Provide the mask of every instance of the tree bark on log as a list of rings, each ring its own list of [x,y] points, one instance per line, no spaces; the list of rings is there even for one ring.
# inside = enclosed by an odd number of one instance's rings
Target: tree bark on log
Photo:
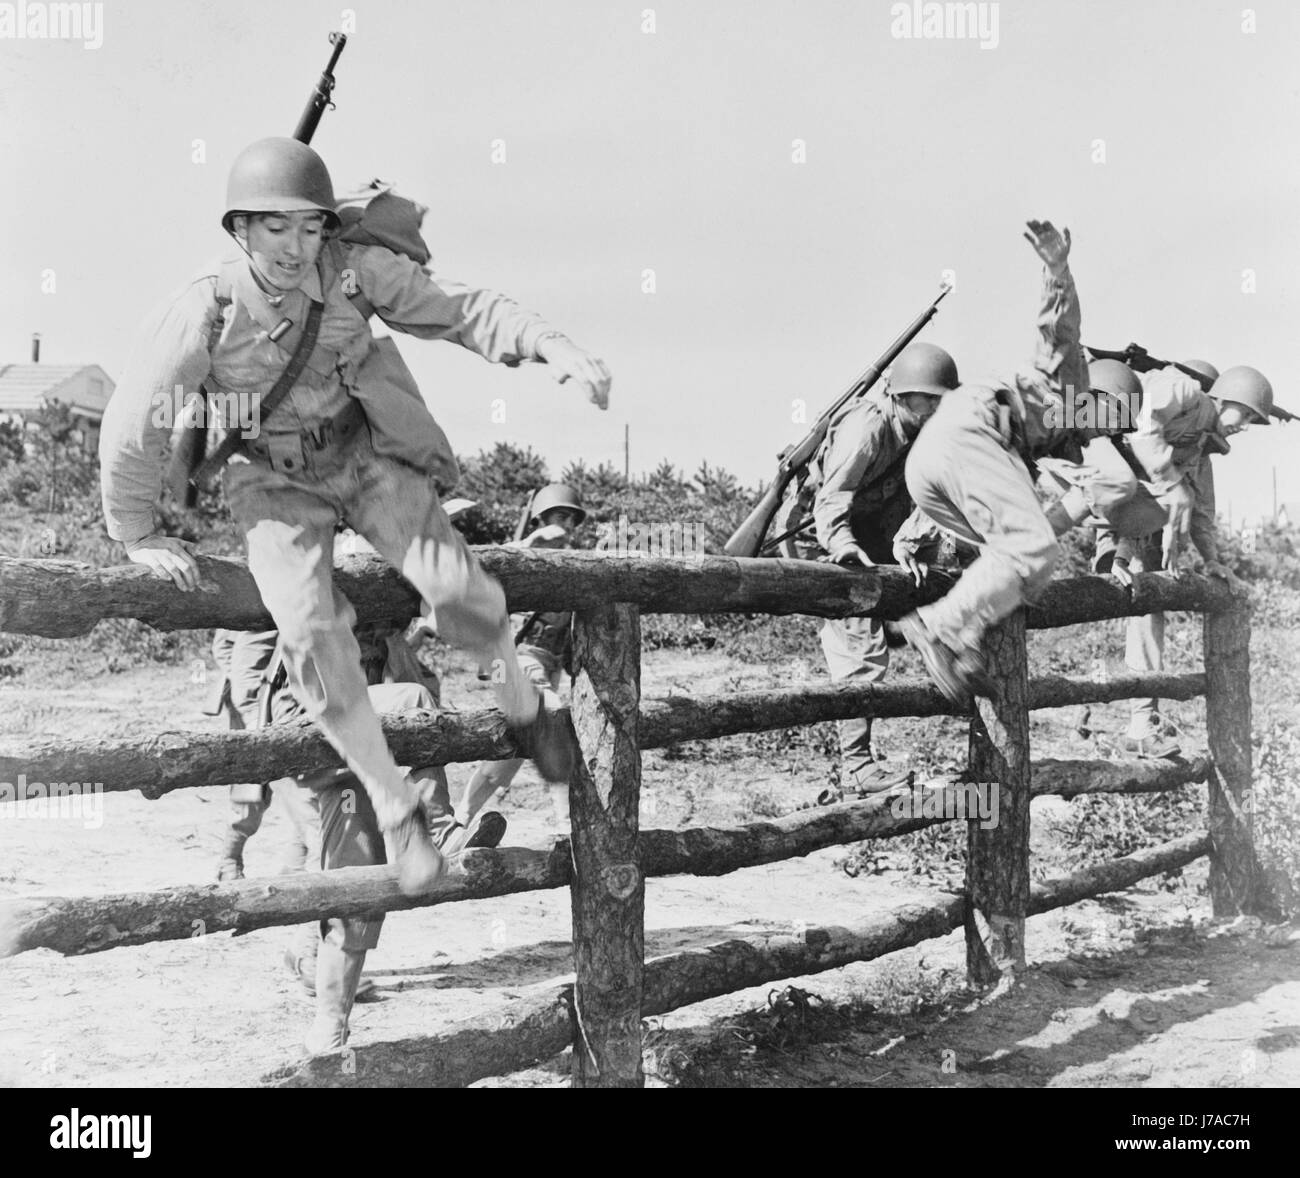
[[[154,799],[176,789],[272,779],[340,765],[339,756],[309,721],[257,730],[213,733],[164,733],[146,740],[32,741],[0,753],[0,785],[18,783],[20,773],[28,782],[54,783],[89,780],[108,793],[136,789]],[[639,729],[642,749],[664,747],[682,742],[861,716],[885,717],[954,714],[958,711],[929,684],[829,685],[779,691],[764,691],[646,700],[642,708]],[[507,758],[517,755],[511,735],[495,708],[437,716],[380,717],[391,749],[398,763],[420,766]],[[1204,674],[1119,676],[1103,683],[1052,676],[1030,682],[1029,703],[1034,709],[1129,698],[1187,699],[1204,693]]]
[[[473,549],[487,572],[502,582],[511,611],[581,610],[619,601],[653,613],[769,613],[840,617],[866,614],[893,620],[946,592],[952,581],[937,574],[919,591],[908,573],[892,565],[853,570],[827,564],[785,559],[740,559],[712,555],[691,559],[621,557],[599,552],[523,550],[481,545]],[[186,593],[135,564],[101,569],[78,562],[0,557],[0,631],[58,638],[85,634],[105,618],[135,618],[159,629],[265,629],[273,625],[242,559],[200,556],[201,590]],[[1054,580],[1026,615],[1029,629],[1048,628],[1158,611],[1214,611],[1232,608],[1234,599],[1224,584],[1198,575],[1139,574],[1131,591],[1105,576]],[[407,622],[422,610],[418,595],[397,572],[373,556],[340,558],[334,580],[364,621]]]
[[[574,674],[572,704],[574,723],[583,752],[570,785],[573,873],[571,892],[575,970],[574,1007],[579,1038],[573,1054],[572,1081],[574,1088],[643,1088],[640,1026],[644,967],[644,880],[638,849],[641,766],[638,726],[640,701],[640,624],[635,606],[609,605],[577,613],[573,620]]]
[[[986,985],[1025,966],[1024,928],[1029,890],[1029,851],[1031,770],[1029,756],[1027,654],[1023,612],[1019,610],[986,632],[983,647],[995,693],[992,699],[978,698],[970,727],[969,776],[984,789],[998,791],[997,821],[992,824],[968,821],[966,880],[967,907],[965,920],[968,976],[972,985]]]
[[[558,1054],[574,1039],[571,984],[518,1000],[438,1035],[355,1045],[339,1056],[320,1057],[278,1070],[264,1078],[269,1087],[462,1087],[490,1076],[506,1075]],[[758,985],[805,976],[879,957],[945,935],[962,925],[964,910],[962,896],[938,898],[933,904],[904,904],[888,915],[848,927],[815,927],[798,934],[769,931],[647,961],[642,1017],[653,1016]],[[1145,878],[1183,867],[1211,851],[1209,835],[1200,833],[1032,887],[1027,911],[1035,915],[1105,893],[1125,889]]]
[[[40,947],[74,956],[132,945],[298,924],[334,916],[351,917],[568,886],[572,877],[569,839],[558,839],[547,849],[508,848],[470,851],[453,864],[453,873],[429,893],[413,899],[400,893],[392,867],[357,868],[89,897],[17,897],[0,901],[0,958]],[[679,874],[720,875],[866,839],[895,837],[949,819],[892,813],[897,794],[794,813],[778,819],[723,828],[643,831],[639,834],[641,869],[646,878]],[[1050,761],[1035,764],[1033,795],[1164,791],[1206,779],[1208,760],[1169,763]]]
[[[1252,746],[1249,639],[1250,625],[1248,608],[1206,616],[1204,623],[1204,658],[1207,674],[1206,704],[1208,745],[1213,766],[1210,776],[1207,824],[1214,846],[1210,867],[1209,888],[1215,916],[1258,914],[1261,906],[1261,874],[1254,850],[1253,829]]]

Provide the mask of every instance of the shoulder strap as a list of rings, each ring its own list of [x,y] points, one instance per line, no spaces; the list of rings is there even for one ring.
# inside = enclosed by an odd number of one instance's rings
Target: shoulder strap
[[[297,381],[317,340],[324,304],[310,299],[310,308],[300,339],[288,364],[272,388],[261,401],[259,415],[259,428],[282,401]],[[197,487],[206,484],[241,446],[244,440],[240,431],[230,430],[216,449],[199,466],[189,481]]]

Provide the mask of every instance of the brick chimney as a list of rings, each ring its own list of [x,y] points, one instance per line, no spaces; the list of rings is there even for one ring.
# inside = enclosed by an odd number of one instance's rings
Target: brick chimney
[[[35,364],[40,362],[40,343],[41,337],[40,333],[32,333],[31,358],[31,362]]]

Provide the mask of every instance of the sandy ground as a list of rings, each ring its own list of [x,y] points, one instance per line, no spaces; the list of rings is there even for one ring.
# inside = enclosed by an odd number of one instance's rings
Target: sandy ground
[[[1031,920],[1027,939],[1031,969],[1010,993],[982,1001],[962,988],[963,950],[959,934],[874,962],[714,1000],[647,1023],[647,1064],[652,1084],[721,1086],[1288,1086],[1300,1083],[1300,939],[1291,928],[1209,922],[1200,864],[1172,891],[1154,884]],[[0,1083],[38,1086],[250,1086],[295,1059],[312,1009],[279,960],[296,931],[273,928],[237,938],[224,934],[69,958],[41,950],[0,961]],[[527,894],[391,915],[366,967],[380,998],[353,1011],[353,1044],[433,1032],[565,976],[570,967],[568,892]],[[105,794],[102,826],[0,815],[0,895],[80,894],[139,890],[212,880],[227,807],[225,787],[180,791],[152,803],[133,793]],[[658,954],[760,930],[846,923],[925,895],[915,874],[896,869],[851,878],[837,866],[845,852],[837,849],[720,878],[650,880],[646,904],[647,953]],[[66,738],[208,728],[198,709],[203,689],[180,668],[148,667],[67,687],[0,683],[0,711],[9,734]],[[645,754],[646,826],[687,826],[791,809],[825,784],[827,757],[743,750],[723,757]],[[647,658],[645,693],[720,690],[769,684],[771,673],[712,655]],[[547,792],[527,768],[500,806],[510,817],[509,845],[538,845],[556,833]],[[245,853],[249,876],[274,875],[291,832],[275,806]],[[916,745],[962,751],[962,726],[945,719],[913,722],[905,736]],[[558,1086],[565,1083],[562,1061],[484,1085]],[[1035,803],[1035,842],[1045,847],[1068,802]],[[487,703],[466,675],[450,677],[449,699]],[[794,678],[821,675],[808,664],[785,669]],[[453,795],[469,767],[452,766]]]

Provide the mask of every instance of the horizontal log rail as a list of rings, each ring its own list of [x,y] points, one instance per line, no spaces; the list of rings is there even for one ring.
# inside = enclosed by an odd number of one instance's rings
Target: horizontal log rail
[[[764,932],[646,961],[642,1016],[654,1016],[751,987],[801,977],[880,957],[945,935],[962,926],[965,903],[963,896],[943,896],[930,903],[903,904],[889,914],[850,926],[818,927],[798,932]],[[265,1085],[280,1087],[358,1087],[387,1086],[462,1087],[488,1077],[508,1074],[556,1056],[574,1041],[571,983],[522,998],[436,1035],[352,1045],[346,1071],[334,1057],[319,1057],[280,1069],[264,1078]],[[1107,893],[1125,889],[1147,878],[1181,868],[1210,853],[1210,837],[1202,831],[1031,887],[1028,910],[1033,916]]]
[[[140,740],[42,741],[19,746],[9,741],[0,752],[0,783],[56,783],[85,782],[99,784],[105,793],[137,790],[154,799],[177,789],[275,779],[341,763],[338,755],[313,725],[305,721],[243,732],[170,732]],[[639,747],[660,748],[683,742],[862,716],[889,717],[961,714],[929,684],[884,685],[820,685],[775,691],[759,691],[647,700],[641,709]],[[517,753],[500,713],[492,708],[430,716],[385,717],[382,724],[398,762],[418,766],[507,758]],[[1049,677],[1030,681],[1029,706],[1044,708],[1148,697],[1183,701],[1205,693],[1204,673],[1173,675],[1119,675],[1102,681]]]
[[[40,947],[75,956],[131,945],[302,923],[331,916],[350,917],[568,886],[572,879],[568,840],[560,838],[544,849],[508,848],[467,852],[456,871],[425,897],[404,897],[390,867],[354,868],[112,895],[16,898],[0,901],[0,958]],[[640,864],[644,876],[720,875],[866,839],[895,837],[951,818],[893,813],[897,794],[799,812],[775,820],[729,827],[641,831]],[[1207,780],[1209,761],[1198,759],[1182,762],[1043,761],[1034,765],[1032,794],[1071,797],[1086,793],[1131,793],[1163,791]],[[936,798],[938,815],[961,812]]]
[[[712,555],[686,559],[621,557],[599,552],[533,551],[482,545],[475,550],[486,570],[503,584],[511,611],[590,609],[614,601],[635,605],[644,613],[768,613],[838,617],[866,614],[892,620],[947,591],[952,580],[937,572],[924,590],[916,590],[909,574],[891,565],[853,571],[828,564],[784,559],[741,559]],[[265,629],[273,624],[242,559],[201,556],[202,589],[186,593],[135,564],[99,569],[79,562],[0,557],[0,631],[60,638],[88,633],[101,619],[133,617],[161,630],[214,628]],[[1218,611],[1240,603],[1222,582],[1199,576],[1156,573],[1138,575],[1131,590],[1104,576],[1053,580],[1026,616],[1029,628],[1049,628],[1158,611]],[[339,588],[367,621],[408,620],[422,611],[418,596],[399,574],[375,557],[346,557],[334,573]]]

